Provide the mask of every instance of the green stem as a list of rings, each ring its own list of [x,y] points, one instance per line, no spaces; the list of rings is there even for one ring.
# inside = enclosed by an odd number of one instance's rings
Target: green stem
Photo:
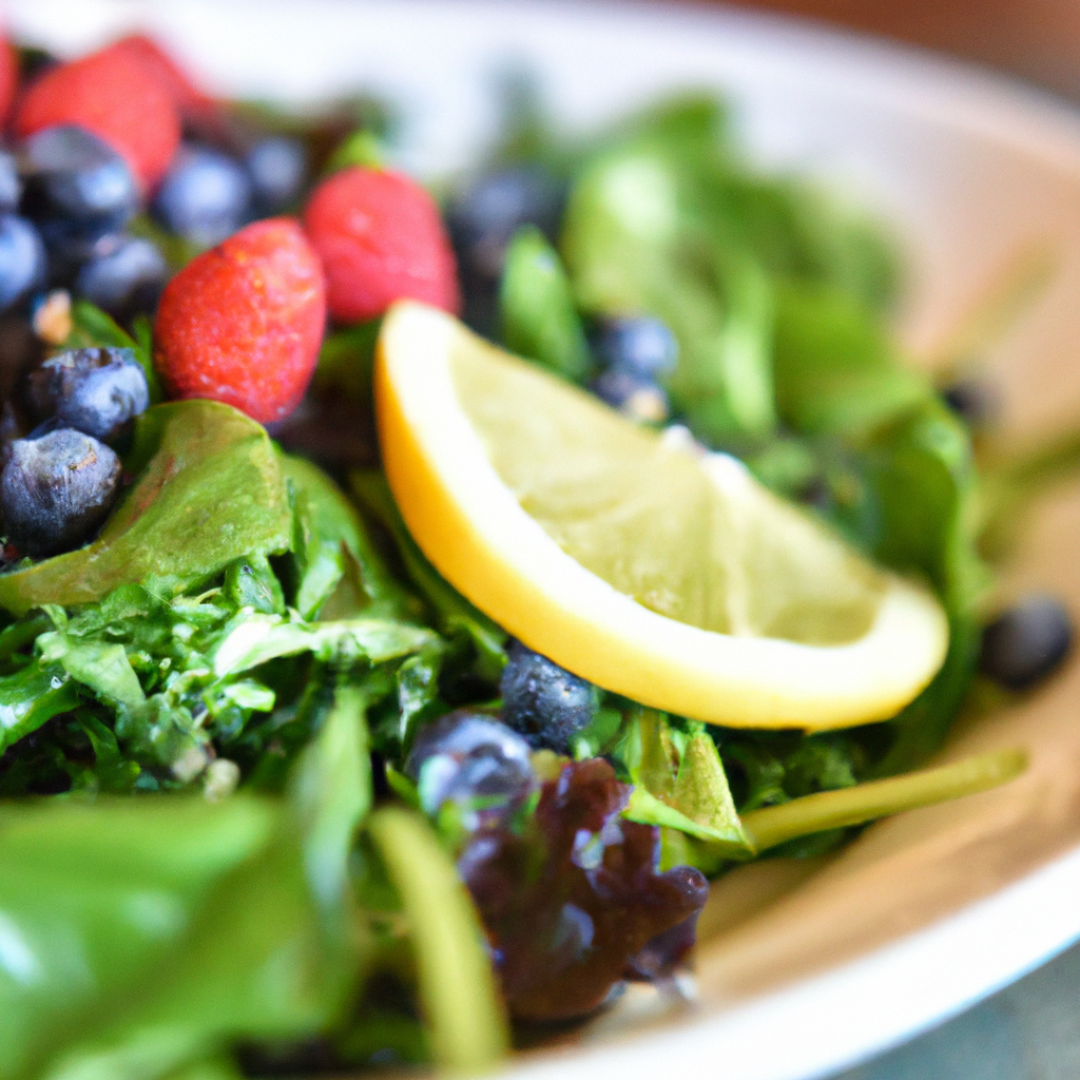
[[[741,818],[743,826],[755,848],[761,851],[798,837],[826,830],[862,824],[878,818],[987,790],[1013,779],[1025,769],[1028,755],[1023,750],[1011,749],[968,758],[952,764],[861,784],[853,787],[810,795],[779,805],[749,812]]]
[[[372,813],[368,827],[408,916],[419,979],[419,994],[429,1026],[433,1054],[439,1065],[457,1072],[475,1072],[491,1067],[506,1054],[509,1040],[489,957],[484,947],[482,931],[474,909],[452,863],[423,817],[404,808],[389,806]]]

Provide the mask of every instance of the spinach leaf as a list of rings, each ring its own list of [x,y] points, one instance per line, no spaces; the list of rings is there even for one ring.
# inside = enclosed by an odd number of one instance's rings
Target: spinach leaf
[[[0,1072],[13,1079],[37,1075],[45,1061],[116,1022],[139,1002],[148,983],[169,983],[177,975],[176,961],[193,920],[205,909],[216,886],[233,871],[266,849],[276,828],[277,814],[269,804],[239,799],[218,808],[187,800],[146,800],[82,804],[71,802],[5,807],[0,817],[0,921],[5,928],[5,962],[0,968]],[[216,960],[217,968],[227,967],[234,952],[227,946]]]
[[[521,356],[535,360],[568,379],[579,381],[584,379],[590,369],[590,355],[583,328],[574,304],[572,288],[556,252],[537,228],[528,225],[516,232],[508,247],[500,288],[500,304],[503,340],[509,350]]]
[[[155,406],[137,420],[134,448],[126,464],[137,478],[94,542],[80,549],[0,575],[0,606],[18,615],[43,604],[72,605],[97,600],[122,584],[153,582],[156,590],[175,594],[212,577],[237,558],[286,551],[290,545],[289,512],[279,463],[263,427],[230,407],[210,401],[194,400]]]
[[[932,391],[927,379],[902,363],[893,339],[882,320],[847,292],[826,283],[788,281],[777,291],[774,356],[777,406],[782,419],[802,434],[858,437],[929,401]]]

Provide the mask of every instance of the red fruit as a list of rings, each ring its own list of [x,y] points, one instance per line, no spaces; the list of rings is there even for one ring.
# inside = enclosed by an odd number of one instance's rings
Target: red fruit
[[[165,173],[180,142],[180,119],[171,94],[139,58],[126,51],[109,48],[46,71],[24,94],[15,117],[16,135],[26,137],[46,127],[64,124],[80,125],[110,144],[127,161],[144,186],[151,189]]]
[[[6,39],[0,37],[0,124],[6,122],[16,92],[18,80],[18,60],[14,50]]]
[[[104,54],[118,54],[135,59],[168,93],[182,116],[200,116],[217,111],[217,102],[200,89],[180,64],[152,38],[141,34],[133,34],[117,41],[103,50]]]
[[[458,308],[458,292],[454,257],[437,208],[423,188],[403,175],[354,165],[331,175],[313,191],[304,214],[304,226],[326,272],[329,311],[340,322],[360,322],[382,314],[396,298],[413,298],[453,312]]]
[[[275,217],[249,225],[217,247],[195,258],[169,282],[161,297],[155,324],[155,362],[174,398],[208,398],[231,404],[263,424],[282,419],[298,405],[314,372],[326,318],[325,285],[319,260],[295,219]]]

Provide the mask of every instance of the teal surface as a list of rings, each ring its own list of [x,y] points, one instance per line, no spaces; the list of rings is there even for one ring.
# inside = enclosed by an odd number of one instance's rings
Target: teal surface
[[[918,1038],[856,1068],[837,1075],[831,1080],[1080,1080],[1080,944],[965,1013]]]

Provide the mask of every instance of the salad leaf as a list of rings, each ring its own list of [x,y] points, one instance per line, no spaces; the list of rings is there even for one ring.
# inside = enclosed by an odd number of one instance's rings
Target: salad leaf
[[[207,909],[216,885],[270,844],[277,816],[268,804],[238,799],[220,807],[173,799],[108,802],[85,806],[74,802],[5,807],[0,818],[0,922],[4,926],[5,962],[0,968],[0,1071],[12,1078],[35,1076],[44,1062],[110,1024],[141,1000],[139,989],[157,980],[172,981],[176,972],[158,966],[179,947],[197,913]],[[218,961],[228,963],[230,949]]]
[[[509,244],[500,289],[500,302],[503,338],[507,348],[518,355],[536,360],[545,366],[571,380],[583,380],[590,369],[590,355],[583,328],[575,307],[571,287],[557,253],[537,228],[529,226],[519,229]]]
[[[410,598],[389,573],[367,534],[353,506],[328,476],[311,463],[291,455],[282,455],[282,470],[292,498],[294,519],[291,561],[294,567],[293,605],[304,618],[314,618],[342,580],[356,567],[364,608],[402,617],[410,611]]]
[[[60,667],[35,660],[17,672],[0,678],[0,752],[38,729],[50,719],[73,708],[77,702],[78,696],[73,685]]]
[[[126,464],[137,478],[95,541],[85,547],[30,565],[20,565],[0,577],[0,606],[20,616],[40,604],[72,605],[98,600],[117,587],[132,582],[154,582],[156,589],[175,594],[212,577],[237,558],[285,551],[290,546],[289,511],[279,463],[263,427],[228,406],[200,399],[154,406],[137,420],[134,448]]]
[[[333,691],[333,701],[317,738],[305,751],[297,769],[292,795],[304,827],[304,856],[310,886],[321,904],[332,911],[340,906],[348,885],[349,858],[356,832],[370,809],[373,797],[366,719],[366,704],[362,687],[339,680]]]
[[[776,292],[774,366],[777,406],[781,417],[802,434],[857,436],[865,434],[926,402],[932,394],[927,379],[901,362],[895,342],[880,319],[849,293],[826,283],[788,281]]]
[[[861,824],[885,816],[986,790],[1016,777],[1026,769],[1027,755],[1020,750],[1004,750],[965,759],[948,765],[861,784],[846,789],[809,795],[780,805],[752,811],[743,816],[743,825],[757,851],[766,850],[801,836]]]
[[[406,529],[383,474],[374,472],[353,471],[350,475],[350,485],[363,507],[376,517],[392,536],[410,580],[433,610],[436,628],[447,638],[466,638],[476,654],[476,673],[485,680],[496,684],[506,661],[505,646],[507,635],[449,584],[426,559]]]
[[[489,1067],[505,1055],[509,1041],[490,962],[476,915],[452,863],[420,814],[390,806],[376,811],[368,827],[409,918],[411,937],[416,954],[420,998],[428,1020],[433,1054],[439,1065],[459,1070],[480,1070]]]

